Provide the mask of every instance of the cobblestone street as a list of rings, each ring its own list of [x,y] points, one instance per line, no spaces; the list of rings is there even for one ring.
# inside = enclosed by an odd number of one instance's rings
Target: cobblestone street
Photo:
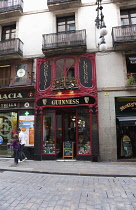
[[[43,210],[41,209],[50,210],[136,210],[136,178],[130,177],[120,177],[116,178],[112,177],[82,176],[58,175],[52,175],[31,173],[21,172],[16,172],[7,171],[3,172],[0,172],[0,210],[22,209]]]

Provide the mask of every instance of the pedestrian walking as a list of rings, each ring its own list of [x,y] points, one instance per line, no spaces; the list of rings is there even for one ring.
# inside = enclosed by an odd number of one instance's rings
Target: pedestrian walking
[[[19,128],[18,131],[19,135],[18,133],[19,138],[20,148],[20,162],[21,162],[27,159],[27,158],[24,152],[24,145],[26,144],[24,132]]]
[[[13,146],[14,156],[14,164],[17,165],[18,163],[18,158],[20,145],[18,136],[19,135],[15,134],[14,133],[13,138],[11,145],[10,143],[7,144]]]

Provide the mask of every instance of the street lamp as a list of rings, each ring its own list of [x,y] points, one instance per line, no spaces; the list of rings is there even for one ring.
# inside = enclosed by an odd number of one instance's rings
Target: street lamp
[[[102,0],[96,0],[97,7],[96,12],[97,10],[97,16],[95,20],[95,24],[98,30],[99,28],[100,30],[100,36],[99,47],[100,51],[104,51],[107,50],[106,42],[105,41],[105,37],[103,36],[107,35],[108,32],[104,21],[104,16],[102,11],[103,9],[102,4],[101,6]]]

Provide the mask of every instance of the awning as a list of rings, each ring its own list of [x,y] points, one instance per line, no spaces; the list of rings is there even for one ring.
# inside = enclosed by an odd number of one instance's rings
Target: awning
[[[125,116],[121,117],[117,117],[118,121],[119,119],[119,124],[122,126],[136,126],[136,116]]]

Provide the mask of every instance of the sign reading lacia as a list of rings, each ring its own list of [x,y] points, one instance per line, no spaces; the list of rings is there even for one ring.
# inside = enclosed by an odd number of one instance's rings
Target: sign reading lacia
[[[34,97],[34,95],[32,91],[26,91],[26,90],[23,92],[18,92],[4,93],[0,94],[0,100],[6,100],[24,98],[30,98]]]
[[[94,100],[96,99],[90,96],[85,96],[83,97],[71,98],[61,99],[47,98],[43,98],[39,100],[38,99],[37,105],[40,106],[63,106],[74,105],[89,104],[93,104],[97,101]]]

